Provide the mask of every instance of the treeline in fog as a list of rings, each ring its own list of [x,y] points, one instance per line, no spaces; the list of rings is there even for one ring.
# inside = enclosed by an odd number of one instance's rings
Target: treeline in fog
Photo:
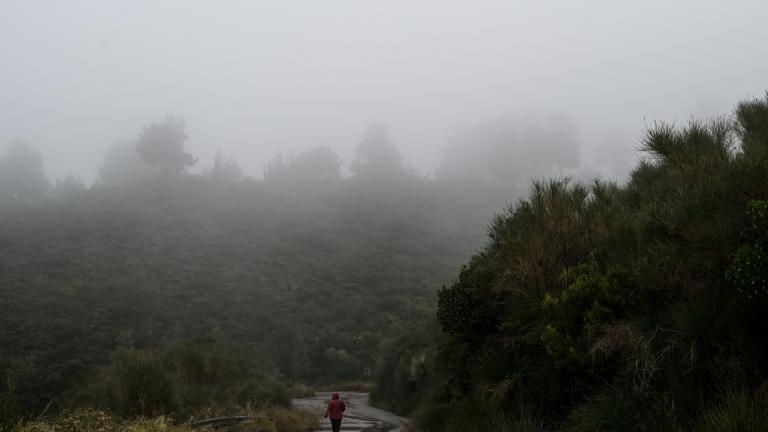
[[[348,174],[343,176],[345,163],[329,146],[319,146],[299,153],[279,154],[265,164],[261,178],[266,182],[334,181],[342,178],[371,181],[415,178],[480,183],[505,190],[506,196],[513,197],[525,190],[531,179],[557,175],[585,176],[592,170],[583,164],[577,127],[567,116],[553,115],[543,120],[533,116],[503,117],[456,133],[446,145],[439,167],[431,174],[421,174],[405,164],[399,150],[390,137],[387,126],[378,122],[371,123],[357,144],[355,160],[348,161]],[[36,205],[65,200],[83,190],[131,187],[143,182],[180,177],[202,177],[212,181],[257,181],[252,177],[244,174],[238,161],[219,150],[213,161],[202,161],[184,149],[188,138],[185,120],[169,116],[163,120],[144,126],[135,140],[118,141],[107,148],[93,184],[89,186],[74,173],[53,181],[45,176],[45,157],[29,141],[17,140],[4,147],[0,155],[0,202],[3,206],[22,205]],[[618,167],[625,163],[627,158],[616,156]],[[612,172],[612,176],[622,176],[621,172]]]

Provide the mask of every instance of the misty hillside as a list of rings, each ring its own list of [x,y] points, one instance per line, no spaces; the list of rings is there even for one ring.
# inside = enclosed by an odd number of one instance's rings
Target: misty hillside
[[[187,0],[57,1],[1,0],[0,13],[0,432],[404,432],[768,432],[768,92],[767,0],[538,1],[352,0],[191,2]]]
[[[374,349],[387,329],[419,303],[430,303],[440,285],[449,283],[459,267],[481,243],[484,230],[500,200],[500,191],[467,183],[438,183],[412,179],[372,182],[352,180],[310,183],[217,182],[197,177],[175,177],[144,182],[129,188],[103,187],[77,193],[66,202],[50,202],[37,206],[7,206],[0,209],[0,286],[2,290],[0,369],[17,371],[20,359],[27,363],[18,384],[21,403],[31,408],[56,400],[91,368],[104,363],[121,339],[129,338],[136,347],[161,347],[173,340],[205,336],[216,328],[236,341],[254,346],[265,360],[287,378],[311,381],[365,378],[374,365]]]

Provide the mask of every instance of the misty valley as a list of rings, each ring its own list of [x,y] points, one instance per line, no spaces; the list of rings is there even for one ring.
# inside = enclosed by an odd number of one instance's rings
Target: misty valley
[[[768,2],[764,0],[386,0],[129,0],[0,0],[0,432],[768,432]]]
[[[643,157],[624,183],[552,176],[534,180],[526,191],[513,178],[421,177],[403,167],[384,126],[375,123],[361,140],[351,176],[341,176],[339,157],[325,147],[269,163],[262,181],[242,177],[237,162],[217,154],[213,169],[201,175],[184,173],[197,160],[184,150],[185,124],[173,118],[144,127],[135,145],[107,152],[97,183],[90,187],[71,177],[51,186],[43,174],[43,159],[28,143],[15,143],[1,159],[2,205],[0,210],[1,368],[6,379],[0,397],[3,430],[187,430],[197,419],[245,416],[232,430],[312,430],[321,426],[307,404],[291,404],[326,388],[369,393],[371,404],[409,418],[409,427],[418,430],[632,430],[628,424],[643,424],[643,430],[720,430],[728,422],[756,431],[767,418],[768,348],[762,324],[768,293],[768,98],[742,101],[730,116],[676,127],[658,123],[641,138]],[[553,137],[541,134],[518,145],[515,161]]]

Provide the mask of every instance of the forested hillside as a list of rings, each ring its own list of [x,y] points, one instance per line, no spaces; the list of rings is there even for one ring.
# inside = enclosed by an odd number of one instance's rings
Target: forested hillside
[[[768,0],[537,1],[351,0],[287,1],[91,0],[48,1],[0,0],[0,432],[768,432]]]
[[[86,379],[95,367],[108,364],[111,354],[127,347],[155,349],[192,339],[209,340],[214,333],[248,350],[258,368],[293,382],[325,383],[368,378],[379,341],[394,322],[412,314],[419,304],[430,302],[440,285],[447,282],[482,240],[480,235],[507,192],[468,183],[434,182],[411,178],[371,181],[357,179],[285,182],[228,181],[192,176],[160,176],[128,187],[102,186],[70,193],[66,200],[49,200],[35,205],[17,204],[0,207],[0,341],[0,375],[7,375],[20,408],[27,413],[39,412],[52,400],[54,409],[71,397],[72,388]]]
[[[616,431],[768,431],[768,335],[765,324],[768,297],[768,98],[741,102],[731,116],[679,126],[656,124],[642,138],[643,161],[635,167],[626,185],[597,180],[588,184],[559,179],[535,182],[528,196],[497,216],[488,231],[487,245],[464,266],[455,283],[439,292],[437,322],[429,312],[409,323],[402,323],[400,334],[383,341],[374,398],[382,405],[413,416],[418,430]]]

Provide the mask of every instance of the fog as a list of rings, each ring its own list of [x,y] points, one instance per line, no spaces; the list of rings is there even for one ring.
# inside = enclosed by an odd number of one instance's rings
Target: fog
[[[634,2],[596,1],[387,1],[257,2],[129,1],[3,1],[0,7],[0,150],[21,138],[42,152],[48,177],[55,180],[73,174],[93,183],[107,149],[116,142],[135,141],[145,125],[172,115],[186,119],[188,139],[186,150],[200,160],[191,171],[198,172],[211,167],[218,150],[237,161],[245,174],[257,178],[278,152],[286,156],[321,146],[331,147],[343,161],[342,172],[348,175],[356,147],[373,121],[385,124],[406,165],[424,176],[433,176],[446,150],[464,131],[505,118],[535,118],[544,123],[553,115],[571,119],[580,148],[581,169],[619,177],[636,156],[634,152],[643,129],[656,120],[683,123],[691,116],[706,117],[729,111],[738,99],[764,94],[768,74],[766,8],[763,1],[656,1]]]

